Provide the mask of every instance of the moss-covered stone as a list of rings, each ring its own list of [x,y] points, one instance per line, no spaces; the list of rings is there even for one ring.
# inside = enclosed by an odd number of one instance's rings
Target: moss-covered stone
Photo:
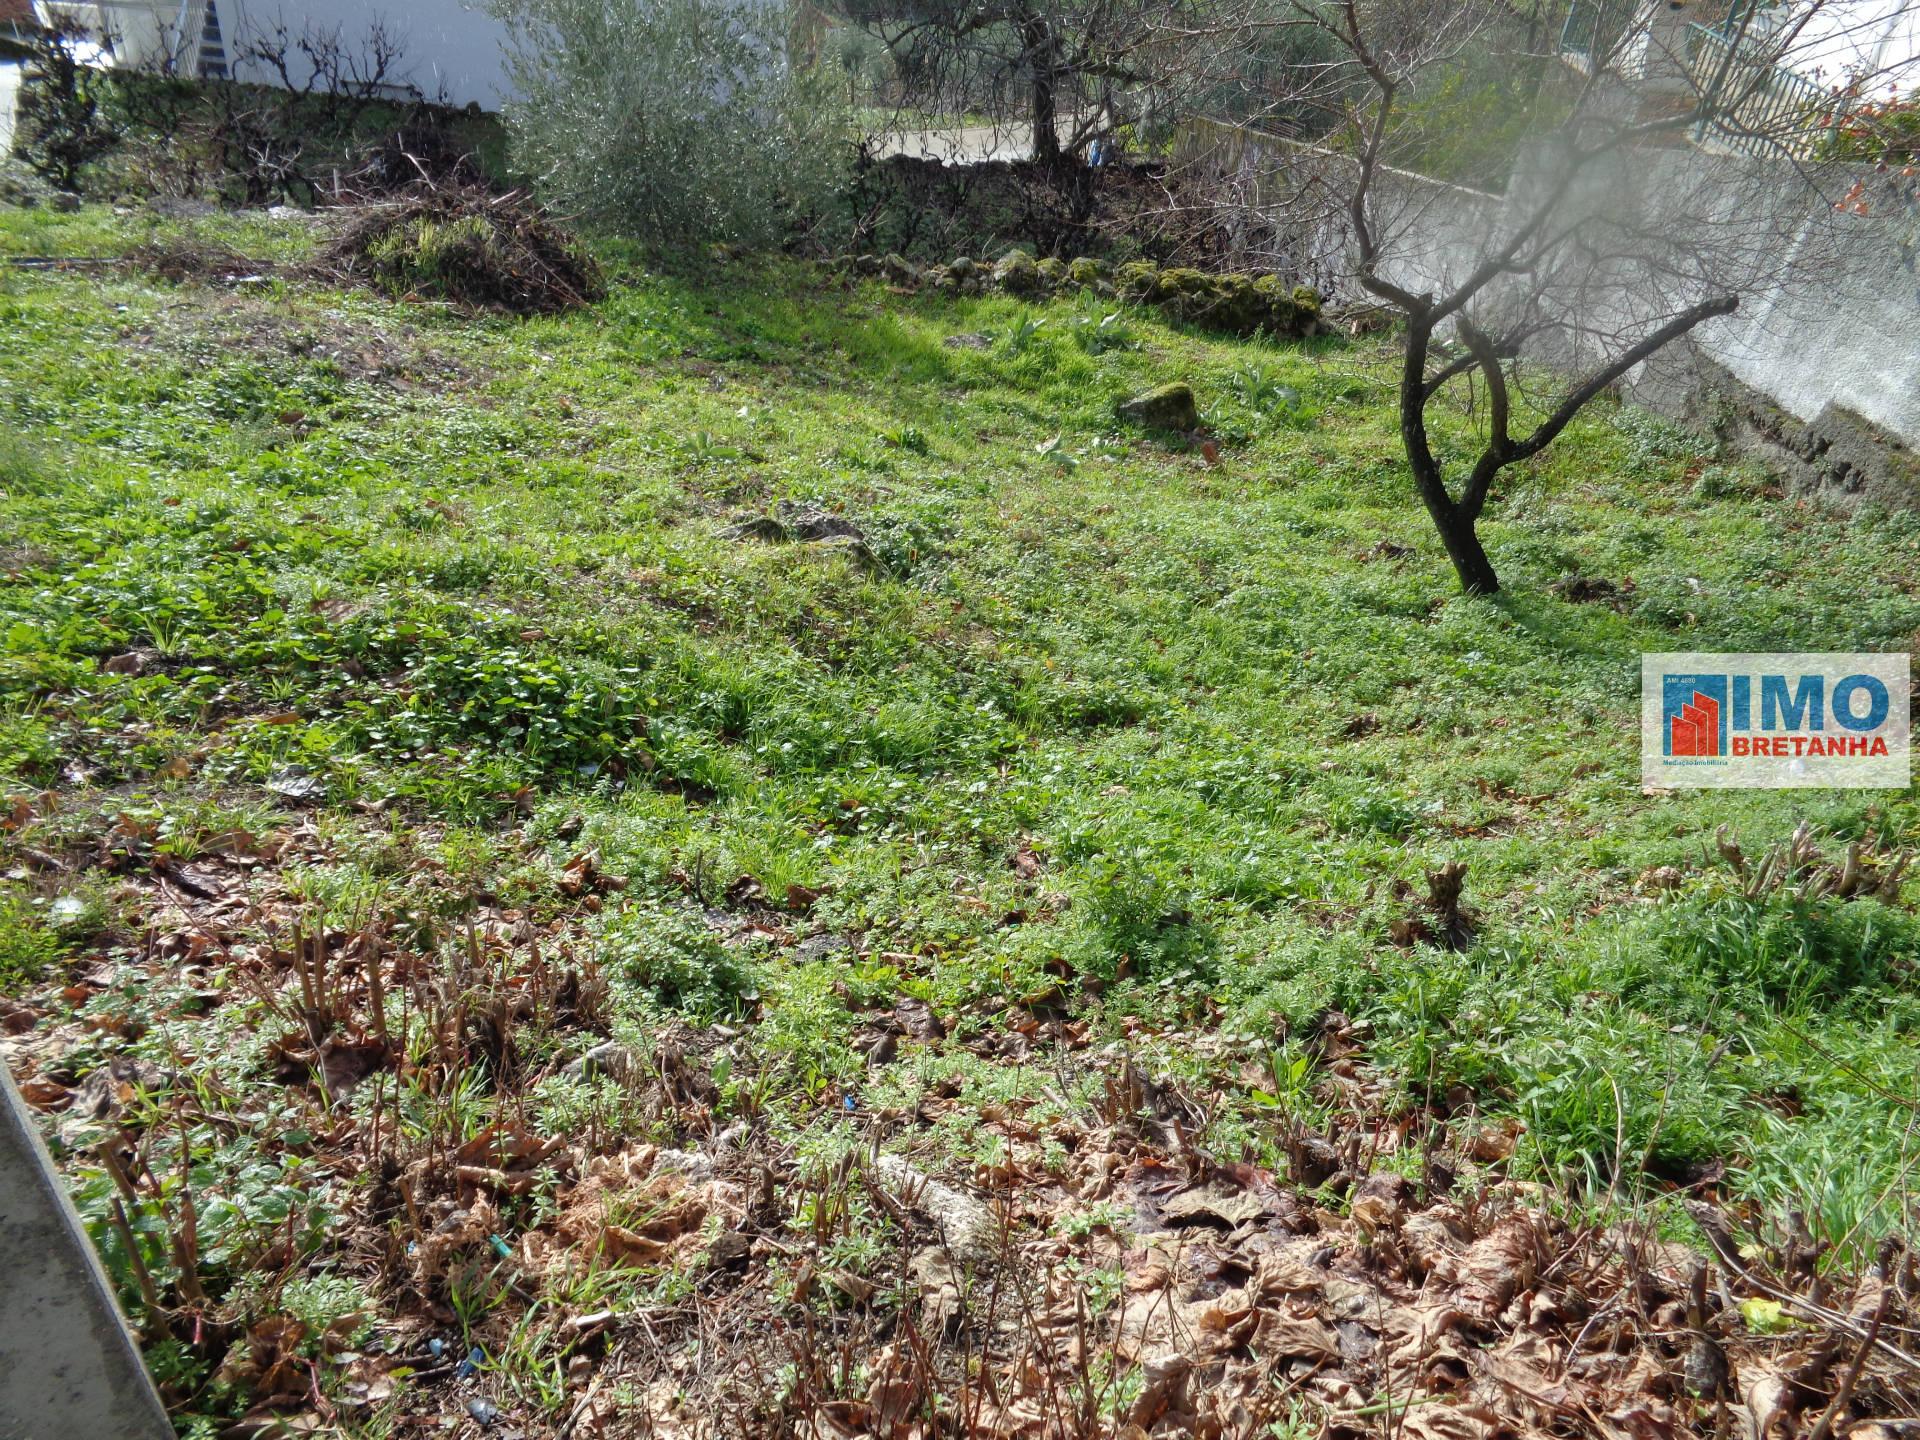
[[[1210,330],[1241,336],[1264,332],[1279,338],[1300,338],[1316,332],[1322,300],[1312,287],[1290,283],[1277,275],[1214,274],[1194,267],[1161,267],[1149,261],[1133,261],[1114,267],[1095,257],[1037,259],[1026,247],[1013,246],[990,268],[964,255],[948,263],[920,269],[897,254],[854,256],[838,262],[859,274],[877,275],[904,289],[923,284],[958,294],[981,294],[989,288],[1030,300],[1073,289],[1091,289],[1159,309],[1172,318]]]
[[[1158,282],[1159,270],[1152,262],[1134,261],[1121,265],[1115,275],[1115,291],[1124,298],[1138,302],[1147,302],[1151,300]]]
[[[1264,315],[1259,327],[1276,337],[1299,338],[1313,333],[1320,315],[1321,297],[1312,287],[1290,285],[1278,275],[1263,275],[1254,280],[1253,284],[1263,303]]]
[[[1208,290],[1183,297],[1182,317],[1205,327],[1237,335],[1250,335],[1260,329],[1268,312],[1267,300],[1258,292],[1251,278],[1241,275],[1212,276]]]
[[[1205,304],[1211,298],[1215,285],[1215,277],[1199,269],[1188,267],[1172,267],[1159,271],[1152,297],[1161,304],[1192,303]]]
[[[997,288],[1014,295],[1031,296],[1041,293],[1046,285],[1037,264],[1031,255],[1019,250],[1010,250],[995,266],[992,279]]]
[[[1079,257],[1070,262],[1067,269],[1069,283],[1079,287],[1098,287],[1107,284],[1113,275],[1111,269],[1105,262],[1093,257]]]
[[[1116,406],[1117,414],[1123,419],[1153,429],[1192,431],[1198,427],[1199,418],[1196,398],[1191,386],[1185,382],[1172,382],[1123,401]]]

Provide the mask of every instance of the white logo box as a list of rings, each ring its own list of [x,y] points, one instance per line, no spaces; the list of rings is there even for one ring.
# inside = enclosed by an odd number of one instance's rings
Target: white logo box
[[[1675,652],[1642,655],[1642,754],[1644,786],[1651,788],[1904,788],[1911,784],[1911,657],[1908,653],[1830,652]]]

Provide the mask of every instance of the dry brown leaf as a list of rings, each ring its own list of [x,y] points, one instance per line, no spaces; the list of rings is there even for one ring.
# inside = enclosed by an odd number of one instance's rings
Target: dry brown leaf
[[[1268,1216],[1268,1206],[1256,1195],[1247,1191],[1229,1191],[1216,1186],[1203,1189],[1188,1190],[1170,1198],[1163,1207],[1163,1215],[1168,1222],[1214,1219],[1231,1226],[1255,1222]]]
[[[1519,1136],[1524,1130],[1524,1124],[1512,1116],[1479,1129],[1467,1138],[1463,1147],[1468,1158],[1484,1163],[1496,1163],[1510,1158],[1514,1152]]]
[[[1576,1408],[1576,1398],[1566,1384],[1554,1380],[1540,1362],[1547,1358],[1538,1336],[1526,1335],[1498,1351],[1484,1353],[1481,1357],[1481,1370],[1538,1425],[1547,1425]]]
[[[1153,1426],[1171,1411],[1179,1411],[1185,1409],[1185,1394],[1187,1381],[1193,1370],[1193,1360],[1183,1355],[1169,1355],[1156,1358],[1146,1363],[1142,1372],[1143,1386],[1128,1414],[1129,1427],[1139,1429]]]
[[[1500,1429],[1499,1417],[1479,1407],[1440,1403],[1412,1404],[1406,1411],[1399,1434],[1406,1440],[1490,1440]]]
[[[1395,1228],[1402,1222],[1403,1214],[1400,1206],[1389,1199],[1378,1195],[1364,1195],[1355,1199],[1348,1213],[1365,1238],[1371,1239],[1374,1234],[1382,1230]]]
[[[1415,1275],[1433,1274],[1443,1281],[1452,1279],[1453,1263],[1467,1243],[1458,1211],[1450,1205],[1439,1205],[1407,1218],[1402,1227],[1403,1254]]]
[[[1598,1417],[1608,1440],[1671,1440],[1676,1433],[1676,1418],[1672,1407],[1660,1400],[1641,1398],[1632,1400]]]
[[[920,1288],[922,1329],[933,1336],[947,1334],[964,1313],[964,1278],[958,1260],[943,1246],[930,1246],[918,1251],[909,1263],[909,1272]]]
[[[1281,1294],[1317,1291],[1328,1278],[1326,1270],[1308,1264],[1290,1255],[1279,1253],[1261,1255],[1257,1268],[1257,1283],[1263,1296],[1270,1297]]]
[[[1538,1261],[1538,1241],[1531,1218],[1517,1213],[1504,1216],[1468,1248],[1461,1260],[1462,1280],[1458,1296],[1461,1307],[1487,1321],[1497,1317],[1521,1289],[1530,1284]]]
[[[1124,1360],[1140,1362],[1153,1355],[1186,1347],[1177,1337],[1179,1318],[1178,1303],[1171,1288],[1136,1287],[1130,1280],[1128,1292],[1123,1296],[1117,1312],[1114,1345],[1116,1353]]]
[[[1768,1440],[1776,1428],[1784,1423],[1786,1433],[1791,1433],[1792,1401],[1790,1386],[1777,1372],[1746,1359],[1742,1364],[1743,1372],[1752,1366],[1754,1372],[1749,1380],[1743,1373],[1743,1407],[1747,1415],[1749,1440]]]
[[[67,1103],[72,1094],[66,1086],[41,1078],[30,1078],[20,1082],[18,1088],[21,1098],[32,1108],[45,1112],[59,1109]]]
[[[866,1399],[872,1431],[885,1440],[894,1440],[907,1434],[914,1418],[924,1405],[927,1389],[925,1371],[910,1347],[891,1343],[876,1352],[868,1366],[872,1378]]]
[[[1438,1352],[1443,1339],[1453,1334],[1467,1317],[1443,1297],[1435,1297],[1411,1306],[1399,1306],[1385,1309],[1383,1318],[1375,1322],[1383,1325],[1382,1339],[1394,1364],[1411,1366]]]
[[[1336,1361],[1340,1358],[1338,1339],[1331,1327],[1316,1317],[1291,1315],[1275,1310],[1266,1310],[1261,1314],[1254,1343],[1257,1351],[1265,1356]]]

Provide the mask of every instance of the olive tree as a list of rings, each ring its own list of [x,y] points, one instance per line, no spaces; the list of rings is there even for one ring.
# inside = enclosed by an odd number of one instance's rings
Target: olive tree
[[[584,220],[668,248],[707,240],[767,244],[826,205],[852,161],[851,135],[842,98],[828,76],[796,61],[789,51],[786,8],[763,0],[493,0],[495,11],[510,24],[509,74],[515,93],[505,112],[516,163],[560,206]]]

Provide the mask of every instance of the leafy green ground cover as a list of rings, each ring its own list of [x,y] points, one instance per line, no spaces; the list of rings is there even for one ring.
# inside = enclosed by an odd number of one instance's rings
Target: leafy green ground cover
[[[612,1034],[725,1025],[740,1053],[714,1073],[716,1126],[744,1115],[818,1154],[853,1144],[864,1118],[944,1094],[977,1111],[1014,1097],[1069,1109],[1100,1088],[1099,1047],[1118,1042],[1210,1097],[1197,1144],[1285,1172],[1288,1134],[1355,1102],[1324,1080],[1323,1020],[1338,1011],[1364,1039],[1374,1115],[1518,1136],[1503,1168],[1552,1183],[1572,1207],[1648,1202],[1682,1228],[1677,1195],[1801,1209],[1843,1256],[1908,1220],[1920,923],[1905,904],[1747,894],[1713,844],[1721,826],[1754,856],[1808,822],[1830,857],[1855,840],[1896,851],[1920,832],[1913,793],[1640,793],[1636,694],[1642,650],[1905,649],[1920,630],[1919,516],[1810,509],[1642,412],[1598,408],[1500,495],[1483,529],[1508,591],[1464,600],[1413,502],[1392,427],[1390,355],[1374,341],[1229,342],[1182,332],[1089,295],[1047,304],[900,295],[797,265],[742,262],[678,280],[618,265],[609,299],[560,319],[480,318],[271,275],[255,284],[174,286],[123,266],[0,271],[0,973],[28,1038],[79,1026],[85,1055],[199,1067],[205,1128],[190,1139],[211,1297],[266,1293],[242,1275],[247,1236],[290,1236],[279,1262],[327,1320],[365,1308],[362,1289],[326,1300],[332,1269],[313,1141],[261,1148],[295,1101],[254,1102],[276,1029],[235,966],[99,964],[154,960],[155,878],[250,854],[235,894],[269,888],[314,926],[353,930],[378,913],[423,954],[461,952],[476,909],[554,924],[606,977]],[[410,1125],[468,1139],[513,1113],[551,1131],[658,1126],[556,1071],[598,1037],[528,1024],[517,1063],[540,1084],[414,1094]],[[877,1064],[865,1012],[904,994],[976,1033],[1011,1002],[1072,1016],[1084,1048],[1003,1057],[927,1046]],[[0,254],[117,256],[160,222],[90,210],[0,214]],[[1114,400],[1170,378],[1193,382],[1219,455],[1117,427]],[[1461,951],[1407,936],[1432,869],[1464,861],[1473,939]],[[292,261],[315,243],[301,223],[167,222],[168,235]],[[784,502],[821,506],[858,526],[863,546],[727,534]],[[1003,1141],[976,1120],[940,1123],[922,1150],[980,1163]],[[109,1185],[76,1141],[67,1151],[107,1249]],[[219,1388],[177,1344],[179,1390],[217,1412]],[[582,853],[625,885],[594,894],[564,867]],[[1598,601],[1549,588],[1571,574],[1614,582]],[[1379,1160],[1417,1168],[1415,1142]]]

